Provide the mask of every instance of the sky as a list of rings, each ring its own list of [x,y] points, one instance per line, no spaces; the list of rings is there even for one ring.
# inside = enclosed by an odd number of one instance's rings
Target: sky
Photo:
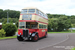
[[[0,9],[4,9],[3,10],[7,9],[14,10],[21,11],[22,8],[29,7],[35,7],[39,9],[45,13],[56,14],[60,14],[71,15],[75,15],[75,0],[0,0]]]

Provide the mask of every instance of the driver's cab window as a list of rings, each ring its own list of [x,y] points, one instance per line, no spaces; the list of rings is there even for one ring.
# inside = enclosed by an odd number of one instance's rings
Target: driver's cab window
[[[26,28],[30,28],[30,23],[26,23]]]

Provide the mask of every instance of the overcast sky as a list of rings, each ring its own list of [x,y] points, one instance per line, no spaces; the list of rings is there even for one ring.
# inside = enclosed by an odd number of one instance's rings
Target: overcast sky
[[[60,14],[71,15],[75,15],[75,0],[0,0],[0,9],[4,9],[2,10],[8,9],[13,10],[17,10],[21,11],[22,8],[29,7],[36,7],[45,13],[56,14]]]

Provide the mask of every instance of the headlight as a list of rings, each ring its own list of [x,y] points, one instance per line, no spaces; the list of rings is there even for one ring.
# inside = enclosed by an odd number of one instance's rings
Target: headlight
[[[20,34],[21,36],[21,33]]]
[[[30,33],[29,33],[30,35],[32,34]]]

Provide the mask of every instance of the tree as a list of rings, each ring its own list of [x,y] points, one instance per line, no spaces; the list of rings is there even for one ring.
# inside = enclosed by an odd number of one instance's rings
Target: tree
[[[19,18],[20,12],[21,11],[9,10],[10,9],[4,10],[0,9],[0,19],[3,18],[7,18],[7,11],[8,13],[10,18]]]
[[[0,20],[2,17],[3,11],[4,10],[0,9]]]
[[[65,16],[60,16],[62,17],[59,17],[58,27],[58,31],[63,31],[65,29],[66,30],[71,27],[71,23],[69,19]]]
[[[57,31],[58,25],[58,19],[56,18],[52,18],[48,20],[48,31]]]
[[[6,24],[7,23],[7,19],[5,19],[2,24]]]
[[[48,21],[48,31],[53,31],[51,30],[52,28],[52,19],[49,18]]]
[[[11,24],[13,23],[9,23],[7,24],[3,24],[2,27],[5,31],[6,32],[6,36],[12,36],[16,34],[14,33],[18,30],[17,29],[16,25]]]
[[[18,29],[19,22],[17,20],[16,25]]]
[[[57,31],[61,31],[68,30],[70,27],[71,29],[71,23],[70,18],[69,20],[67,16],[61,16],[58,18],[48,18],[48,31],[55,31],[53,32]]]

